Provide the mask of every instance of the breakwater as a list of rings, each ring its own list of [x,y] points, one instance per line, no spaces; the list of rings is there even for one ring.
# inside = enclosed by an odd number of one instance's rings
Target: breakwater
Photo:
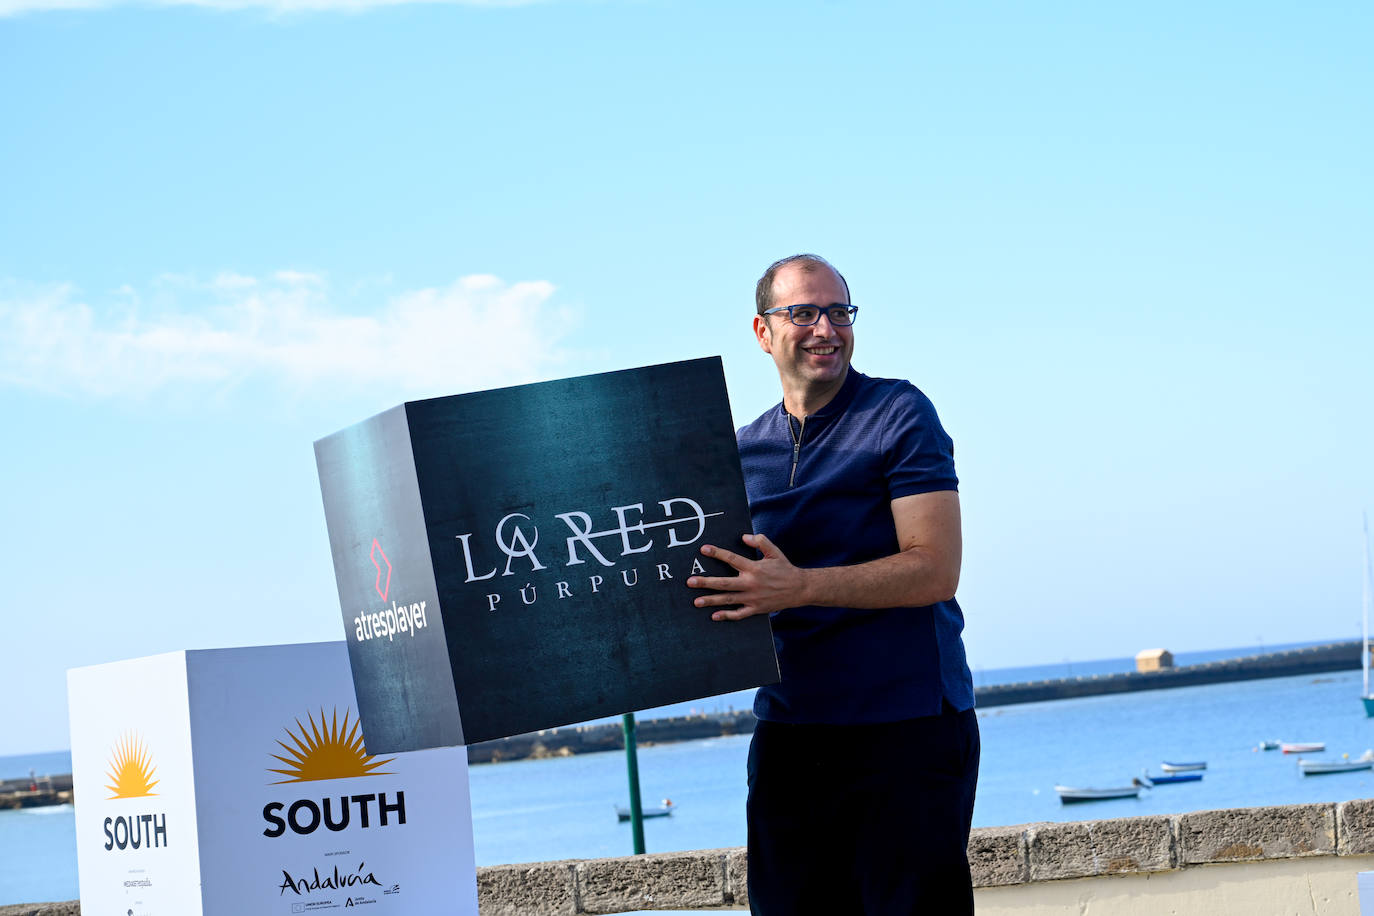
[[[1141,673],[1126,672],[986,686],[974,690],[980,708],[1061,699],[1360,669],[1361,641],[1351,640]],[[474,744],[467,749],[470,764],[624,749],[623,730],[617,722],[552,729]],[[643,745],[752,733],[756,719],[747,711],[642,720],[637,723],[637,741]]]
[[[1265,653],[1193,665],[1169,668],[1148,672],[1127,672],[986,686],[975,691],[978,707],[986,707],[1108,694],[1131,692],[1360,669],[1361,641],[1350,640],[1284,651]]]
[[[58,775],[4,780],[0,780],[0,809],[12,809],[50,806],[72,802],[72,779],[70,775]]]
[[[535,759],[611,750],[624,749],[623,727],[617,722],[556,728],[478,743],[468,747],[468,763],[482,763],[531,758]],[[700,739],[752,733],[756,720],[750,711],[733,712],[658,718],[639,721],[636,725],[637,744],[650,744]]]

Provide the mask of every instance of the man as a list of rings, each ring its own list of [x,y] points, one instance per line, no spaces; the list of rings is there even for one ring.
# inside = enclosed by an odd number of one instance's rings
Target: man
[[[759,720],[749,755],[749,893],[752,912],[773,916],[973,913],[967,848],[980,748],[971,680],[961,641],[963,616],[954,596],[960,573],[962,538],[952,446],[929,400],[907,381],[868,377],[851,368],[855,312],[844,277],[817,255],[798,255],[773,263],[757,284],[754,328],[758,344],[776,362],[783,401],[737,434],[754,529],[742,539],[759,557],[748,558],[711,544],[701,550],[738,570],[736,577],[691,577],[688,586],[713,591],[694,600],[720,621],[771,613],[782,681],[758,691],[754,709]]]

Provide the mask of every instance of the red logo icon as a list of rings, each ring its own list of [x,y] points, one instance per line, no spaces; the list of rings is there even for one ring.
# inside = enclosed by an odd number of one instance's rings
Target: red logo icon
[[[369,557],[377,571],[377,575],[375,587],[377,592],[383,601],[387,600],[390,584],[392,567],[377,539],[373,538]],[[378,555],[385,566],[385,585],[382,581],[383,577],[382,565],[378,563]]]

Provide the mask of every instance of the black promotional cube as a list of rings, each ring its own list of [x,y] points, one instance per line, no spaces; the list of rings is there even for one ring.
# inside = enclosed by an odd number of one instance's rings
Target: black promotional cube
[[[684,585],[689,574],[732,575],[730,567],[699,554],[707,542],[752,556],[739,537],[752,531],[720,359],[711,358],[406,403],[314,443],[342,612],[367,752],[377,754],[470,743],[777,682],[778,671],[767,617],[717,623],[691,602],[699,593]]]

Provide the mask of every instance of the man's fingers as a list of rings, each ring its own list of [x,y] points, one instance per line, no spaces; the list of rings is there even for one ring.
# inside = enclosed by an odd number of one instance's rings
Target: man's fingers
[[[735,620],[740,620],[761,613],[758,609],[745,606],[735,608],[725,609],[712,613],[712,621]]]
[[[715,590],[734,591],[742,590],[745,586],[740,583],[739,577],[714,577],[692,576],[687,583],[689,587]]]
[[[756,606],[739,603],[742,597],[739,593],[748,591],[758,585],[759,561],[735,553],[708,543],[700,548],[702,554],[724,562],[737,571],[739,575],[726,577],[710,576],[690,576],[685,582],[690,588],[707,589],[720,593],[699,596],[694,599],[694,605],[699,608],[718,608],[712,614],[712,620],[739,620],[768,611]],[[772,542],[763,536],[750,534],[743,537],[745,544],[760,551],[764,559],[785,558]]]
[[[764,559],[786,559],[780,549],[763,534],[751,534],[743,536],[743,540],[750,546],[760,551]]]
[[[723,561],[735,569],[741,571],[754,561],[722,548],[711,545],[703,545],[701,552],[705,555]]]

